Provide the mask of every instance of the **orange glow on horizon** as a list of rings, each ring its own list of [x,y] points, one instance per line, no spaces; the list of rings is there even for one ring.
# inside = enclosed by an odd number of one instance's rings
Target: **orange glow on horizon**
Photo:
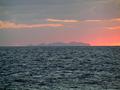
[[[88,39],[90,38],[86,38],[86,42],[87,42],[92,46],[120,46],[120,31],[118,30],[109,30],[111,31],[107,30],[101,30],[103,31],[101,34],[101,32],[93,36],[94,35],[89,36],[92,38]]]
[[[89,45],[94,46],[120,46],[120,43],[104,43],[100,42],[102,43],[94,43],[94,44],[92,43]]]
[[[90,45],[93,46],[120,46],[120,41],[115,41],[114,38],[111,40],[98,40],[93,42],[89,42]]]

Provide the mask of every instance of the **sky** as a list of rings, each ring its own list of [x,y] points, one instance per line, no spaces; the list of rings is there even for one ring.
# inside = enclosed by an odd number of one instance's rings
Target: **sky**
[[[0,46],[13,45],[38,45],[41,43],[64,42],[79,42],[88,43],[93,46],[120,46],[120,0],[0,0]]]

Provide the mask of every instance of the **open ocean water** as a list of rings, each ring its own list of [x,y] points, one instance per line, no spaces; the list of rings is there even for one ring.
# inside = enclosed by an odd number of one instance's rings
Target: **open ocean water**
[[[0,47],[0,90],[120,90],[120,47]]]

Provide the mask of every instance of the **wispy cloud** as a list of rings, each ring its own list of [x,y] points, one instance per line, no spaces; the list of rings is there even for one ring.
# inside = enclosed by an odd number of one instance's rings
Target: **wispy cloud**
[[[71,23],[76,23],[80,21],[78,20],[64,20],[58,19],[54,19],[48,18],[50,19],[46,19],[46,21],[51,22],[58,22]]]
[[[107,29],[114,30],[120,30],[120,26],[115,26],[111,27],[107,27]]]
[[[14,22],[6,21],[0,21],[0,29],[26,29],[35,28],[39,28],[52,27],[60,27],[64,25],[62,24],[19,24]]]
[[[83,20],[83,22],[102,22],[106,20],[99,20],[95,19],[97,20]]]
[[[49,23],[45,24],[38,23],[36,24],[27,24],[19,23],[8,21],[4,21],[0,20],[0,29],[27,29],[36,28],[40,28],[55,27],[61,27],[66,26],[62,23],[109,23],[120,22],[120,18],[115,18],[111,19],[92,19],[86,20],[88,19],[84,20],[76,20],[72,19],[74,20],[62,19],[63,20],[59,19],[44,19],[48,22],[52,22],[48,24]],[[113,27],[107,27],[107,29],[115,30],[118,29],[116,30],[120,29],[120,26],[117,26]],[[54,22],[59,22],[55,24],[56,23],[51,23]]]
[[[112,18],[114,19],[110,19],[109,21],[116,22],[120,22],[120,18]]]
[[[107,22],[105,23],[109,22],[107,23],[116,22],[120,22],[120,18],[115,18],[111,19],[98,19],[88,20],[84,20],[84,22]]]
[[[75,20],[61,19],[54,19],[50,18],[45,20],[49,22],[54,22],[67,23],[78,23],[82,22],[80,23],[84,22],[88,23],[86,22],[94,22],[92,23],[97,22],[95,23],[99,22],[97,23],[102,22],[120,22],[120,18],[106,19],[95,19],[81,20]]]

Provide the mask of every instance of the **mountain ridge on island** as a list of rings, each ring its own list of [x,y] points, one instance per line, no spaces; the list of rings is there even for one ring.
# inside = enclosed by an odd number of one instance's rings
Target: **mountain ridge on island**
[[[87,43],[77,42],[67,42],[69,43],[61,42],[55,42],[53,43],[42,43],[38,45],[41,46],[91,46],[91,45]]]

